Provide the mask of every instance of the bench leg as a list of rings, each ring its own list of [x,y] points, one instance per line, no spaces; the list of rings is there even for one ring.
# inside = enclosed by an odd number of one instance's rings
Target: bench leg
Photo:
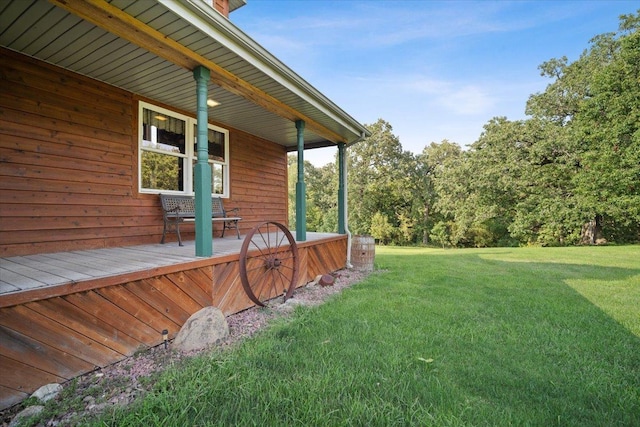
[[[230,228],[235,228],[237,234],[237,238],[239,239],[241,238],[239,233],[238,222],[237,220],[233,220],[231,221],[223,221],[223,229],[221,237],[224,237],[225,232],[227,228],[232,229]]]
[[[178,238],[179,244],[179,246],[183,246],[179,229],[179,225],[180,223],[179,221],[175,223],[175,227]]]
[[[173,222],[170,220],[165,220],[164,222],[163,229],[163,233],[162,238],[160,243],[164,245],[167,232],[175,231],[178,237],[179,245],[179,246],[183,246],[179,229],[179,225],[180,221]],[[174,230],[171,230],[172,226]]]
[[[168,221],[164,220],[163,229],[163,233],[162,238],[160,243],[163,244],[165,243],[165,240],[167,228],[167,222]]]

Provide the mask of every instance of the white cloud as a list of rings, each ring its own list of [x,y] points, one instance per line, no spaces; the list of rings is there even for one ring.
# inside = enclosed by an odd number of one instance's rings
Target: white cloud
[[[496,103],[494,97],[490,95],[491,91],[490,88],[468,83],[463,84],[459,82],[420,78],[416,78],[412,76],[405,76],[398,80],[406,82],[408,88],[424,94],[430,97],[430,104],[434,104],[446,109],[454,114],[465,115],[479,115],[486,114]]]
[[[454,113],[464,115],[480,115],[485,114],[491,110],[495,104],[495,100],[486,91],[479,87],[466,85],[459,88],[454,88],[444,95],[439,97],[439,102]]]

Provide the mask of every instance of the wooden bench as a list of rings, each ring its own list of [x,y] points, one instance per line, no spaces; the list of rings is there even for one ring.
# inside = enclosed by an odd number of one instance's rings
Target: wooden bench
[[[195,201],[194,196],[178,195],[160,194],[161,204],[162,204],[164,225],[161,243],[164,243],[167,232],[176,232],[180,246],[183,246],[179,229],[182,222],[195,222]],[[212,221],[223,223],[222,237],[224,237],[225,230],[235,228],[237,234],[237,238],[240,239],[240,235],[238,227],[238,223],[242,218],[236,215],[239,213],[237,208],[225,210],[222,201],[221,197],[212,197]],[[230,211],[233,216],[229,216]]]

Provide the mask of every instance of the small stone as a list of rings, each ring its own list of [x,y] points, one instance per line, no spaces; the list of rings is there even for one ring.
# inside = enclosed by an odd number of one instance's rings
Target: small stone
[[[62,385],[55,383],[51,383],[53,384],[48,384],[41,387],[33,393],[31,397],[34,397],[38,399],[42,402],[46,402],[56,397],[63,389]]]
[[[322,275],[318,283],[319,283],[319,285],[323,287],[328,286],[333,286],[334,282],[334,277],[328,274],[324,274],[326,275]]]
[[[88,407],[87,408],[88,411],[96,413],[104,411],[108,404],[104,402],[103,403],[97,404],[93,404]]]
[[[22,424],[22,420],[23,421],[27,419],[38,415],[44,410],[44,406],[39,405],[35,405],[26,408],[17,414],[12,420],[9,425],[9,427],[15,427]]]

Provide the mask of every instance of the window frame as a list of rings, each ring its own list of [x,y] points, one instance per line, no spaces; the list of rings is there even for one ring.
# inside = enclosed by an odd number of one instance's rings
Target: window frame
[[[197,147],[195,143],[189,143],[189,141],[195,141],[197,136],[195,130],[197,123],[197,119],[160,106],[139,100],[138,123],[138,145],[137,149],[138,159],[138,191],[143,194],[157,194],[161,193],[183,195],[194,195],[194,166],[197,161]],[[151,110],[185,122],[185,153],[172,154],[164,150],[143,146],[144,128],[144,109]],[[183,159],[183,191],[144,188],[142,184],[142,155],[144,151],[173,156]],[[212,172],[211,180],[213,190],[213,171],[214,165],[222,166],[222,178],[223,182],[222,193],[212,193],[212,196],[225,198],[229,198],[230,189],[229,180],[230,175],[229,168],[229,130],[207,123],[208,129],[224,134],[224,161],[208,159]]]

